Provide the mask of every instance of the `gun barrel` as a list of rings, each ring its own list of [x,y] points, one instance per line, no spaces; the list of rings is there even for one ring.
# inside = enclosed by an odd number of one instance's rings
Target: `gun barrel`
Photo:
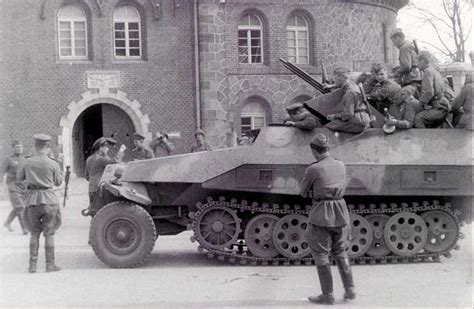
[[[280,61],[284,66],[286,68],[293,73],[305,81],[320,92],[324,94],[325,93],[329,93],[330,91],[331,90],[325,88],[325,87],[306,72],[299,68],[295,65],[290,62],[280,58]]]

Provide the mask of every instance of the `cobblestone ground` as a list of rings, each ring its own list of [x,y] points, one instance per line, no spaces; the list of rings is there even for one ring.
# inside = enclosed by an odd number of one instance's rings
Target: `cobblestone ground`
[[[64,269],[56,273],[44,273],[44,252],[41,246],[37,274],[26,274],[28,259],[28,236],[21,235],[17,222],[13,226],[16,232],[10,233],[2,229],[0,235],[0,307],[40,307],[44,306],[65,307],[75,306],[98,307],[112,306],[127,307],[153,307],[224,308],[228,307],[251,308],[281,308],[314,307],[305,300],[311,294],[319,293],[319,285],[314,266],[281,267],[260,267],[227,265],[211,259],[197,252],[196,244],[189,242],[189,232],[174,236],[160,237],[148,262],[139,269],[110,269],[98,260],[87,243],[87,236],[90,219],[80,216],[80,210],[87,205],[86,182],[78,179],[72,181],[67,207],[63,211],[63,224],[56,237],[57,263]],[[338,307],[443,307],[472,307],[472,224],[462,228],[467,237],[461,242],[461,251],[454,251],[452,259],[442,259],[442,263],[386,265],[362,265],[353,267],[359,298],[351,303],[341,301],[342,287],[335,266],[333,271]],[[9,203],[0,200],[0,215],[3,220],[9,211]]]

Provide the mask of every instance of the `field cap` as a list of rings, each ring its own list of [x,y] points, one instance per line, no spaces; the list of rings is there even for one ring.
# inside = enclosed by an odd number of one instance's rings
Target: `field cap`
[[[317,134],[311,142],[310,145],[313,149],[313,147],[324,148],[330,148],[329,139],[325,134],[320,133],[318,134]]]
[[[145,138],[144,136],[138,133],[134,133],[133,136],[133,140],[144,140]]]
[[[292,104],[291,104],[287,106],[286,105],[286,110],[289,112],[299,109],[304,107],[302,103],[294,103]]]
[[[107,137],[101,137],[95,141],[92,146],[92,150],[95,151],[99,149],[102,146],[106,144],[114,145],[118,142],[115,139]]]
[[[405,36],[402,29],[401,28],[397,28],[393,30],[390,36],[390,38],[394,38],[392,37],[397,36],[405,37]]]
[[[348,68],[344,67],[338,67],[340,68],[336,68],[333,73],[334,73],[334,76],[343,76],[347,78],[349,77],[350,70]]]

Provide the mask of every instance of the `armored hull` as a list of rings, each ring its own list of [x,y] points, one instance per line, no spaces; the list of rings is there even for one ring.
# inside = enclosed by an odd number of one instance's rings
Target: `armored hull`
[[[409,261],[439,261],[441,256],[451,256],[450,251],[458,246],[460,220],[470,209],[472,194],[472,143],[470,131],[446,129],[419,129],[399,131],[391,135],[385,135],[382,129],[370,129],[358,135],[337,133],[323,128],[308,132],[294,128],[275,126],[256,131],[247,145],[214,151],[179,155],[129,163],[120,168],[120,173],[114,173],[118,166],[109,166],[104,174],[101,199],[96,201],[92,209],[91,240],[94,251],[101,260],[112,267],[134,267],[144,262],[153,248],[157,235],[174,235],[189,229],[193,229],[192,241],[197,241],[199,250],[213,257],[233,263],[249,264],[311,264],[312,260],[304,236],[307,223],[307,215],[312,206],[312,200],[301,198],[299,184],[306,167],[314,161],[308,144],[317,133],[325,133],[332,140],[331,155],[345,163],[347,170],[347,186],[345,198],[350,208],[352,229],[350,246],[348,252],[353,262],[362,263]]]

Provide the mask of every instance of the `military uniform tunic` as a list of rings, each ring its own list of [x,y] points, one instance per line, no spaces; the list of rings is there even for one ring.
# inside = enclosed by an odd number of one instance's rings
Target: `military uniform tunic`
[[[430,65],[423,70],[423,77],[421,89],[421,93],[419,100],[422,109],[426,106],[430,106],[431,109],[422,110],[415,117],[415,125],[417,128],[436,127],[440,125],[446,116],[449,110],[449,103],[445,96],[445,82],[441,75],[434,67]]]
[[[319,161],[309,166],[306,170],[300,185],[302,197],[312,197],[313,201],[312,207],[309,216],[309,222],[306,235],[307,241],[317,265],[324,265],[329,263],[329,253],[339,257],[347,257],[346,251],[348,243],[348,237],[350,230],[350,222],[349,215],[346,203],[343,198],[346,186],[346,170],[344,164],[340,161],[336,160],[328,154]]]
[[[302,120],[298,121],[294,121],[289,117],[285,119],[285,123],[287,121],[292,121],[295,123],[294,126],[302,130],[312,130],[317,127],[321,127],[322,126],[320,122],[313,115],[307,114],[306,114],[304,118]]]
[[[118,160],[114,158],[110,158],[109,156],[101,154],[100,152],[96,152],[86,160],[86,178],[89,183],[89,194],[90,202],[92,203],[95,197],[95,194],[98,193],[100,180],[107,165],[109,164],[113,164],[118,162]]]
[[[474,82],[470,81],[465,84],[462,88],[460,93],[454,100],[452,106],[454,117],[453,122],[457,128],[464,128],[472,130],[473,126],[473,112],[472,108],[473,102]],[[460,109],[462,107],[465,113],[461,113]]]
[[[367,112],[367,107],[363,99],[359,89],[352,81],[347,81],[341,88],[343,95],[341,104],[343,105],[343,110],[340,114],[335,114],[335,119],[324,126],[328,128],[337,131],[352,133],[359,133],[365,130],[369,126],[370,118]]]
[[[388,112],[392,117],[399,121],[394,125],[400,129],[409,129],[413,127],[416,113],[418,113],[420,109],[420,105],[418,101],[414,97],[410,97],[405,99],[405,101],[399,105],[397,104],[393,104],[389,107]]]
[[[6,183],[9,193],[9,197],[13,208],[22,208],[26,205],[24,205],[23,197],[25,190],[24,184],[17,180],[16,176],[19,169],[23,164],[25,159],[23,155],[19,155],[13,154],[6,159],[2,168],[2,176],[6,173]]]
[[[377,109],[379,112],[383,112],[385,108],[389,108],[393,103],[397,93],[402,88],[398,84],[390,80],[384,80],[383,82],[377,83],[370,93],[370,97],[376,104]]]
[[[156,158],[165,156],[169,156],[174,150],[174,146],[171,142],[167,141],[165,142],[161,139],[159,139],[155,138],[155,139],[151,141],[149,146],[153,151],[154,157]]]
[[[403,86],[421,80],[422,75],[417,65],[417,54],[414,46],[410,41],[405,41],[399,51],[399,69],[395,73],[395,77],[397,82]]]
[[[191,147],[191,151],[192,153],[195,152],[208,151],[212,151],[212,147],[206,142],[202,143],[204,144],[198,145],[196,144]]]
[[[18,181],[25,181],[27,188],[27,192],[25,202],[27,206],[24,215],[26,224],[31,233],[38,233],[42,232],[46,235],[53,235],[56,230],[61,226],[61,216],[58,199],[52,187],[61,185],[63,180],[62,173],[57,163],[51,159],[44,153],[39,153],[25,160],[24,165],[18,170],[17,177]]]
[[[143,160],[155,158],[152,150],[144,147],[143,148],[139,148],[137,147],[133,149],[131,153],[131,161],[139,160]]]

